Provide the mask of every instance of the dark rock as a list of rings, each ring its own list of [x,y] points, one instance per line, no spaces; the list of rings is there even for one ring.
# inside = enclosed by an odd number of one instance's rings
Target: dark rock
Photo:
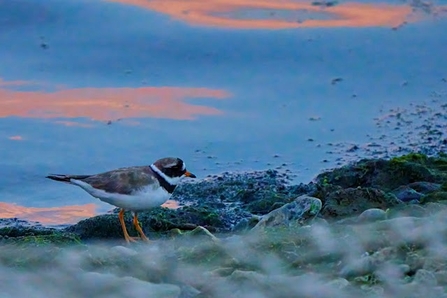
[[[436,191],[440,190],[441,186],[441,184],[437,183],[425,182],[421,181],[423,182],[416,182],[408,184],[407,186],[419,193],[426,194]]]
[[[316,181],[320,184],[334,184],[346,188],[356,187],[360,186],[365,187],[374,187],[379,188],[385,191],[389,191],[403,185],[407,185],[414,182],[423,182],[442,183],[447,180],[447,176],[444,171],[447,166],[447,157],[429,157],[425,155],[413,153],[388,160],[380,159],[364,159],[350,165],[328,171],[317,176]]]
[[[345,189],[339,190],[329,194],[326,198],[322,199],[323,203],[323,208],[321,212],[322,215],[327,218],[334,218],[345,217],[359,214],[368,209],[375,208],[386,209],[403,203],[394,196],[386,193],[378,189],[372,188],[347,188]]]
[[[447,201],[447,191],[436,191],[426,195],[421,198],[421,203],[435,202],[442,201]]]
[[[408,186],[400,186],[392,191],[393,194],[400,200],[404,202],[417,201],[418,203],[421,198],[422,198],[423,194],[416,191]]]
[[[68,232],[78,234],[81,239],[98,238],[96,239],[114,238],[118,238],[123,239],[123,233],[121,227],[119,223],[118,216],[114,214],[105,214],[86,219],[81,221],[76,224],[69,227],[64,231]],[[129,232],[136,235],[136,230],[132,227],[130,216],[126,216],[127,227]]]
[[[206,178],[197,182],[191,183],[183,183],[179,185],[173,195],[172,199],[177,201],[182,205],[187,205],[193,207],[206,208],[216,213],[221,221],[221,225],[216,227],[218,230],[227,231],[232,230],[241,220],[249,218],[254,214],[261,215],[265,214],[290,202],[297,196],[311,192],[315,189],[315,185],[311,184],[289,185],[287,174],[279,172],[275,170],[268,170],[264,171],[260,171],[241,173],[225,173]],[[203,222],[198,225],[206,226]]]
[[[247,211],[248,211],[254,214],[266,214],[273,210],[278,208],[284,205],[289,199],[285,197],[280,195],[274,192],[269,193],[265,193],[263,198],[253,199],[249,200],[252,201],[246,205]],[[240,201],[244,202],[247,197],[255,194],[254,192],[248,193],[250,192],[245,192],[243,196],[246,197]]]
[[[214,208],[186,206],[176,210],[164,208],[154,208],[153,210],[139,213],[138,218],[143,230],[150,235],[152,233],[166,232],[173,229],[188,230],[193,230],[199,226],[203,226],[214,231],[224,226],[220,216]],[[69,227],[65,231],[76,234],[83,239],[88,239],[95,238],[100,239],[111,238],[122,239],[123,235],[121,227],[119,223],[118,216],[114,214],[105,214],[83,220]],[[128,231],[131,235],[138,235],[132,223],[132,217],[130,212],[126,212],[125,217],[126,226]]]

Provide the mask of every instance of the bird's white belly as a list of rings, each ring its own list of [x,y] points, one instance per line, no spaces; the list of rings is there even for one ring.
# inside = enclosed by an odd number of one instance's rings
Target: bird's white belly
[[[103,190],[97,189],[92,187],[88,184],[84,182],[77,180],[75,182],[73,178],[72,183],[77,185],[84,189],[90,194],[95,197],[105,202],[118,207],[128,210],[137,211],[141,211],[150,209],[161,205],[167,201],[171,196],[164,188],[160,187],[156,188],[150,187],[144,188],[138,192],[133,194],[129,195],[114,193],[110,193]]]

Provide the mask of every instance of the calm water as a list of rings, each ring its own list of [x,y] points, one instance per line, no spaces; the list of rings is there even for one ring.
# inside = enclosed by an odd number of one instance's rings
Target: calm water
[[[50,223],[70,222],[110,210],[111,206],[100,202],[77,188],[49,181],[43,178],[47,173],[94,173],[122,166],[148,164],[161,157],[172,155],[183,157],[190,170],[200,177],[225,171],[273,168],[283,164],[296,175],[296,182],[309,182],[320,170],[336,165],[336,156],[328,156],[326,145],[331,142],[366,142],[376,131],[373,118],[380,116],[384,109],[425,102],[431,93],[445,91],[447,35],[447,1],[438,1],[428,7],[413,1],[380,2],[352,1],[325,8],[311,5],[311,1],[228,1],[228,5],[220,5],[218,1],[197,4],[193,1],[116,0],[112,1],[0,0],[0,204],[0,217],[18,217]]]

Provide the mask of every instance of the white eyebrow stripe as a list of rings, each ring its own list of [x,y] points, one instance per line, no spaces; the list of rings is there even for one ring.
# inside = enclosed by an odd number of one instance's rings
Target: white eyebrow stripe
[[[183,166],[182,169],[183,171],[186,170],[186,163],[183,162]]]
[[[172,164],[168,164],[163,167],[168,168],[169,168],[173,167],[177,165],[177,163],[170,163]]]

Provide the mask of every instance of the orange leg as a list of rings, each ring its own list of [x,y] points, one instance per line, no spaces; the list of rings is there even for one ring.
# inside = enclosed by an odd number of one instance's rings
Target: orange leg
[[[121,224],[123,231],[124,237],[127,243],[132,242],[136,242],[136,240],[129,236],[129,235],[126,228],[124,220],[124,209],[121,209],[118,216],[119,216],[119,220]]]
[[[148,242],[149,240],[145,235],[142,229],[139,224],[137,216],[137,215],[136,211],[134,214],[133,223],[136,229],[140,235],[142,240],[146,241]]]

